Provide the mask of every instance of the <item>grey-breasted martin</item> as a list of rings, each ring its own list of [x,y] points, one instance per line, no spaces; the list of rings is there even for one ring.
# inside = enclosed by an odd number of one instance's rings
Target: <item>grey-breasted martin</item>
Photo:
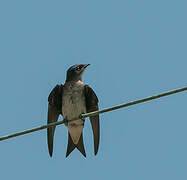
[[[69,68],[67,72],[66,81],[64,85],[60,84],[56,85],[56,86],[51,92],[48,98],[48,117],[47,124],[54,122],[58,120],[59,115],[62,115],[64,119],[69,119],[80,116],[80,114],[98,110],[98,99],[96,95],[93,90],[89,86],[84,84],[82,80],[82,76],[87,66],[91,64],[79,64],[73,66]],[[65,124],[68,129],[68,144],[67,148],[66,157],[76,148],[86,157],[83,140],[82,132],[84,125],[84,119],[78,119],[78,120],[70,122],[67,121]],[[90,120],[93,132],[94,144],[94,151],[95,155],[97,154],[99,145],[100,134],[99,115],[90,117]],[[51,127],[47,129],[47,134],[48,148],[50,156],[52,157],[53,149],[53,141],[54,137],[55,127]]]

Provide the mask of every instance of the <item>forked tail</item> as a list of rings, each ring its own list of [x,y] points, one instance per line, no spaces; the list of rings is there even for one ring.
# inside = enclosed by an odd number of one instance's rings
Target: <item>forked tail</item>
[[[84,157],[86,157],[86,155],[84,147],[83,138],[82,134],[81,132],[81,136],[80,136],[78,144],[74,144],[70,135],[68,131],[68,143],[66,155],[67,158],[69,154],[76,148],[81,152]]]

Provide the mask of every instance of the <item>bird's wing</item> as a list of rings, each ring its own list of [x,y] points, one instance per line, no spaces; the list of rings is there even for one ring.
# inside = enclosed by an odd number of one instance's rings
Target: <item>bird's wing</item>
[[[87,85],[85,85],[85,92],[86,106],[87,112],[97,111],[98,109],[98,99],[96,95],[92,89],[93,88],[91,88]],[[95,155],[97,154],[99,146],[100,134],[100,128],[99,119],[99,115],[95,115],[97,116],[92,116],[90,117],[90,121],[92,126],[94,141],[94,151]]]
[[[62,101],[63,85],[61,84],[59,84],[55,86],[55,87],[51,92],[48,98],[48,113],[47,124],[52,123],[57,121],[60,114],[62,114]],[[50,156],[52,157],[53,149],[53,144],[54,134],[56,126],[54,126],[47,129],[47,134],[48,148]]]

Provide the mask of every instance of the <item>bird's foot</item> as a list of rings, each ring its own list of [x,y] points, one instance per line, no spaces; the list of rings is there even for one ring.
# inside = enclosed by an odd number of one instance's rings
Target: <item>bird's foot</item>
[[[79,116],[80,119],[85,120],[85,117],[84,119],[81,113]]]
[[[64,118],[63,121],[66,126],[68,125],[68,119]]]

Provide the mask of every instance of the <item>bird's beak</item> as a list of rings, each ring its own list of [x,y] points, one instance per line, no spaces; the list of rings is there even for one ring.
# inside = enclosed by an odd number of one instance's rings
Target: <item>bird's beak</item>
[[[91,64],[84,64],[84,69],[88,66]]]

